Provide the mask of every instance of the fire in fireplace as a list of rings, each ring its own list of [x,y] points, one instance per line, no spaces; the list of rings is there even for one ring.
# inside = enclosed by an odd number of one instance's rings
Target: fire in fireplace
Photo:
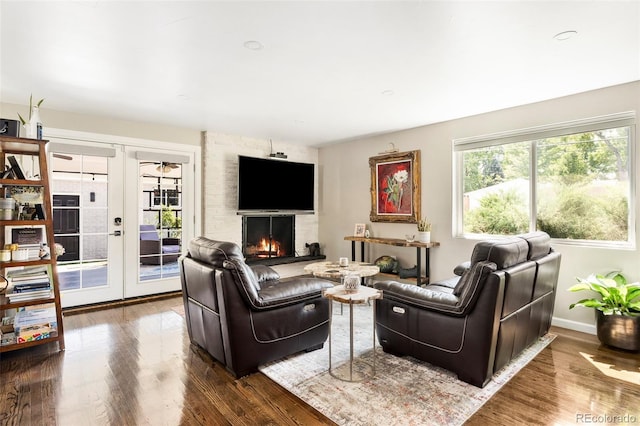
[[[260,239],[259,243],[256,245],[248,245],[246,248],[246,254],[249,256],[253,256],[261,258],[268,257],[279,257],[284,255],[281,249],[281,243],[275,240],[271,240],[268,236]]]
[[[247,260],[270,258],[295,256],[294,243],[295,215],[281,215],[279,216],[243,216],[243,253]]]

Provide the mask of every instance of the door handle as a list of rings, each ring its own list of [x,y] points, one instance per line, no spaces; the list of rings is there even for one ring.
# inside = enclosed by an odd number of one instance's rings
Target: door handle
[[[109,235],[116,236],[120,236],[122,235],[122,231],[118,230],[114,231],[114,232],[109,234]]]

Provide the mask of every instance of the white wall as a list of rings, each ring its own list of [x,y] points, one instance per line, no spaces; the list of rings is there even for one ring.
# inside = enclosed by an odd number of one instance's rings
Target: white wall
[[[203,140],[203,201],[204,235],[211,239],[236,242],[240,246],[242,242],[242,216],[237,214],[237,203],[238,155],[242,155],[267,158],[271,150],[270,141],[234,135],[230,135],[207,132]],[[318,212],[314,214],[295,215],[295,250],[298,255],[308,254],[305,243],[318,241]],[[284,152],[288,157],[286,161],[304,162],[318,164],[318,149],[273,141],[273,152]],[[280,185],[286,191],[287,182],[269,182],[268,177],[257,177],[256,185]],[[318,174],[316,169],[316,188],[318,185]],[[314,205],[318,206],[317,198]]]
[[[640,82],[626,84],[557,99],[426,126],[374,137],[322,147],[319,151],[320,189],[320,242],[328,259],[336,259],[340,256],[350,256],[351,244],[343,240],[344,236],[353,235],[354,223],[366,223],[374,236],[401,238],[407,233],[415,233],[415,224],[370,223],[370,173],[368,159],[386,150],[389,143],[394,143],[400,151],[421,150],[422,174],[422,213],[433,222],[432,241],[440,242],[441,246],[431,250],[431,278],[436,280],[451,277],[453,266],[468,259],[474,245],[474,241],[452,237],[452,139],[469,137],[621,112],[640,110]],[[570,311],[567,305],[578,300],[581,295],[567,292],[567,288],[575,283],[574,277],[620,269],[632,280],[640,280],[640,258],[638,250],[625,250],[579,247],[558,243],[553,246],[563,255],[554,314],[554,324],[583,331],[594,332],[594,314],[591,309],[577,308]],[[396,255],[404,268],[415,265],[415,250],[373,244],[367,259],[371,261],[384,254]],[[636,149],[636,170],[640,165],[640,150]],[[640,218],[640,199],[636,203],[636,217]]]
[[[193,145],[201,145],[201,130],[180,127],[172,124],[166,125],[112,119],[112,118],[48,109],[45,100],[39,114],[46,132],[46,127],[93,133],[169,142]],[[0,117],[18,120],[18,112],[24,117],[29,117],[28,105],[20,105],[4,103],[0,103]]]

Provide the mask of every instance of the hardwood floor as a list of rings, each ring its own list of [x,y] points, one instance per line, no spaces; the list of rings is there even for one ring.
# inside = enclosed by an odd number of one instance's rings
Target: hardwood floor
[[[260,373],[236,380],[202,351],[189,345],[184,319],[171,309],[183,303],[180,297],[166,299],[65,316],[66,351],[58,352],[56,343],[0,354],[0,425],[299,425],[334,424],[319,413]],[[500,425],[529,424],[557,425],[591,423],[640,424],[640,355],[612,350],[601,346],[595,337],[560,329],[553,329],[558,338],[507,384],[466,423],[470,425],[496,424]]]

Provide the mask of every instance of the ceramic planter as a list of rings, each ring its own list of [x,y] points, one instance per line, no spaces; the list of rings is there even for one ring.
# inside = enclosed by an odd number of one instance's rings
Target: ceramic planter
[[[425,243],[429,243],[430,241],[430,231],[423,232],[419,231],[418,231],[416,235],[416,241]]]
[[[640,317],[636,317],[619,315],[605,315],[600,311],[596,309],[597,327],[597,337],[602,343],[613,347],[631,351],[640,351]]]

